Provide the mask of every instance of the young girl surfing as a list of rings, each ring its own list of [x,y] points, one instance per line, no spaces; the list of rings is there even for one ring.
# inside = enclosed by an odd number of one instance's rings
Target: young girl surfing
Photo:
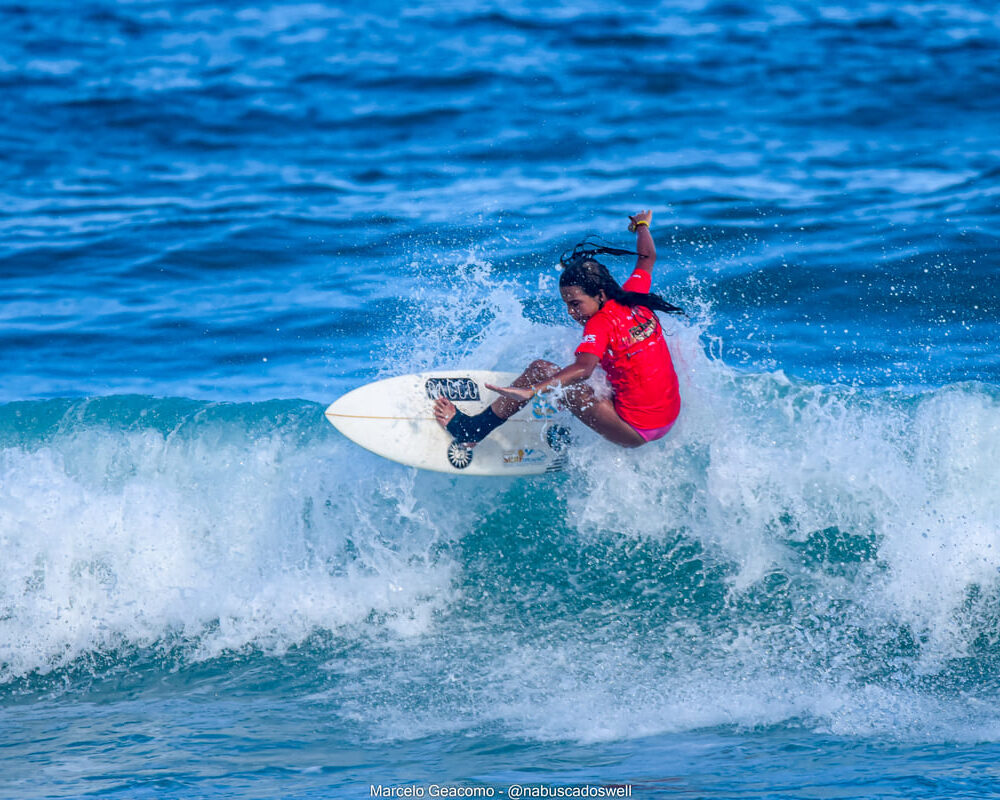
[[[636,233],[637,264],[630,278],[621,287],[594,256],[603,253],[618,255],[629,252],[605,247],[588,248],[585,242],[560,260],[564,268],[559,281],[560,293],[570,316],[584,327],[581,344],[576,349],[574,363],[562,368],[551,362],[536,359],[509,387],[486,386],[500,395],[487,409],[472,417],[457,410],[450,399],[437,397],[433,411],[437,420],[458,442],[473,444],[481,440],[540,393],[558,392],[558,399],[585,424],[615,444],[632,448],[660,438],[670,430],[680,411],[680,399],[677,378],[655,309],[674,314],[684,313],[658,295],[649,293],[656,254],[650,230],[652,211],[644,211],[630,217],[629,230]],[[612,389],[612,398],[599,398],[586,382],[599,363],[605,371]]]

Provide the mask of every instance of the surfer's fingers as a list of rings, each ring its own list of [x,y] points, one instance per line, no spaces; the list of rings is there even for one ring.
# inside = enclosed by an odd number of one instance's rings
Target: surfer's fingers
[[[484,385],[489,389],[507,397],[518,399],[520,398],[519,387],[510,386],[506,387],[495,386],[491,384],[485,383]]]

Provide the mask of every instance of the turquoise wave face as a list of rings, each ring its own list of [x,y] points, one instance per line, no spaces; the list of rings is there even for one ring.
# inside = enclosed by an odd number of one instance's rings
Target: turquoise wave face
[[[907,396],[791,383],[780,374],[742,375],[703,355],[696,333],[679,328],[672,340],[678,360],[699,378],[684,383],[685,416],[667,443],[635,452],[621,452],[578,429],[570,467],[563,475],[527,481],[452,478],[408,470],[358,449],[323,422],[322,406],[302,401],[232,404],[133,396],[15,403],[0,407],[0,529],[5,555],[0,576],[0,670],[4,696],[87,692],[92,685],[144,687],[178,670],[237,687],[272,672],[282,692],[317,693],[322,707],[360,742],[373,737],[408,738],[493,727],[530,740],[596,741],[692,730],[715,725],[803,725],[849,735],[980,737],[998,722],[987,699],[997,690],[998,556],[995,546],[994,452],[1000,445],[1000,400],[990,388],[972,385]]]

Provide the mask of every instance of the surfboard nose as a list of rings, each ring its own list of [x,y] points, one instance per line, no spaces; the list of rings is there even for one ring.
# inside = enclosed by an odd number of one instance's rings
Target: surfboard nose
[[[510,385],[518,374],[476,370],[455,370],[405,375],[373,382],[356,388],[337,399],[326,408],[324,414],[328,421],[345,436],[371,452],[406,465],[453,474],[489,476],[535,475],[560,468],[565,459],[561,454],[569,440],[568,433],[551,433],[554,427],[552,415],[538,416],[525,408],[492,432],[473,450],[455,441],[439,424],[433,414],[433,401],[438,397],[446,397],[469,415],[477,413],[498,396],[485,385]]]

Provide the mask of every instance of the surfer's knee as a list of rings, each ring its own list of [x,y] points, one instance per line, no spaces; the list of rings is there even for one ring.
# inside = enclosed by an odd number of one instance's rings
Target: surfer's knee
[[[531,381],[542,380],[552,376],[559,371],[559,366],[547,360],[537,359],[530,363],[525,372],[531,376]]]

